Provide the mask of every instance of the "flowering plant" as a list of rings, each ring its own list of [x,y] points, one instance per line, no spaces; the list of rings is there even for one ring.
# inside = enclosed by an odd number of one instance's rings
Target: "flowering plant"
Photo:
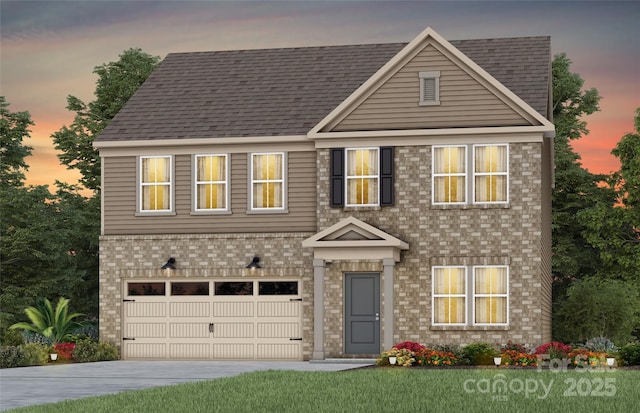
[[[457,358],[453,353],[444,351],[439,351],[424,347],[415,352],[415,357],[417,364],[423,366],[427,365],[442,366],[448,366],[456,364]]]
[[[516,351],[520,353],[523,353],[528,354],[529,352],[526,347],[522,344],[519,344],[515,343],[511,340],[509,340],[506,344],[501,347],[500,352],[503,353],[510,350],[512,351]]]
[[[426,347],[416,342],[409,341],[405,341],[397,344],[392,347],[395,349],[407,349],[415,353],[416,352],[420,350],[425,348]]]
[[[52,352],[58,354],[58,359],[63,360],[72,360],[73,358],[72,353],[75,348],[76,344],[72,343],[65,342],[63,343],[59,343],[52,346]]]
[[[557,342],[550,342],[540,346],[536,348],[534,354],[537,355],[548,354],[551,359],[559,359],[566,358],[572,350],[572,346]]]
[[[525,352],[521,352],[517,350],[506,350],[501,353],[501,364],[507,365],[520,366],[538,366],[538,357],[534,354],[529,354]]]
[[[389,357],[396,357],[396,365],[400,366],[409,367],[415,362],[414,353],[407,349],[401,349],[393,348],[390,350],[382,352],[380,356],[376,361],[376,365],[390,365]]]
[[[587,365],[591,366],[606,365],[607,352],[601,352],[591,351],[583,348],[579,348],[570,352],[568,355],[573,365],[580,365],[582,366]]]

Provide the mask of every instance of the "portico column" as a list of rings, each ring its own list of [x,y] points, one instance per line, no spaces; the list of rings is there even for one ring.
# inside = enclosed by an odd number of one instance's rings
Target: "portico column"
[[[314,318],[313,322],[314,328],[314,338],[312,360],[325,360],[324,349],[324,287],[325,265],[325,261],[321,259],[313,259],[314,275]]]
[[[384,291],[384,311],[383,316],[384,322],[383,345],[384,349],[390,349],[394,344],[394,278],[395,260],[390,258],[383,259]]]

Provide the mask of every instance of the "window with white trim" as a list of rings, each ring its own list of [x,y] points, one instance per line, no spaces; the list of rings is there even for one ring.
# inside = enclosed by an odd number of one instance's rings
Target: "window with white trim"
[[[438,325],[466,325],[467,321],[466,317],[467,313],[466,308],[466,277],[466,267],[433,267],[432,287],[433,313],[433,324]]]
[[[432,151],[433,157],[432,167],[433,171],[432,188],[432,202],[435,204],[462,204],[466,203],[466,180],[467,149],[466,146],[434,146]]]
[[[506,325],[508,322],[508,267],[504,266],[475,266],[473,269],[473,313],[473,325]]]
[[[440,77],[440,71],[419,71],[420,91],[420,98],[419,105],[421,106],[440,105],[440,93],[439,89]]]
[[[223,154],[195,155],[195,211],[224,211],[228,210],[228,156]]]
[[[256,211],[265,210],[283,210],[285,198],[285,153],[251,153],[251,180],[250,201],[251,209]]]
[[[141,156],[139,170],[140,184],[139,188],[140,212],[167,212],[172,211],[173,207],[172,192],[172,156]]]
[[[346,206],[375,206],[379,205],[379,148],[348,148],[345,150],[346,162]]]
[[[497,266],[433,266],[432,271],[432,325],[447,326],[503,326],[508,325],[509,315],[509,289],[508,284],[509,272],[507,266],[495,265]]]
[[[508,144],[480,144],[476,145],[454,145],[432,146],[432,204],[436,205],[475,204],[508,204],[509,198],[509,172],[508,168],[509,150]],[[468,158],[468,152],[471,157],[471,164]]]
[[[505,143],[501,145],[474,145],[473,149],[474,151],[474,177],[473,181],[474,189],[474,203],[506,203],[508,199],[508,147]]]

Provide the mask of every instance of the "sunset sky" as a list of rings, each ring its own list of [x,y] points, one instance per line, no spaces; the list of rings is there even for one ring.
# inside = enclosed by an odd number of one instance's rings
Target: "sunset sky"
[[[233,2],[201,1],[2,1],[0,5],[1,57],[0,72],[0,95],[5,95],[10,111],[29,111],[35,124],[27,144],[34,147],[34,156],[27,159],[30,169],[27,175],[27,184],[53,184],[55,179],[74,184],[79,175],[59,165],[50,135],[72,122],[74,114],[65,109],[67,95],[74,95],[88,102],[94,99],[96,76],[92,72],[95,66],[118,60],[119,54],[133,46],[163,58],[173,52],[370,43],[408,42],[429,25],[448,40],[479,38],[551,35],[553,54],[565,52],[573,62],[571,69],[585,79],[585,88],[596,87],[602,97],[601,111],[586,118],[591,133],[574,144],[584,164],[591,172],[607,173],[617,169],[619,165],[610,151],[625,133],[633,131],[634,109],[640,106],[640,1],[491,1],[456,1],[370,2],[308,1],[292,2],[248,1]]]

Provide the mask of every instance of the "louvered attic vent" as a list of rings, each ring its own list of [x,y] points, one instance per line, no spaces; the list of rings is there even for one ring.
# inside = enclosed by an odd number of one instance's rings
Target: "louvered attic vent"
[[[440,105],[439,96],[439,85],[440,71],[425,71],[423,72],[419,72],[420,86],[420,100],[419,104],[422,106],[435,105]]]

